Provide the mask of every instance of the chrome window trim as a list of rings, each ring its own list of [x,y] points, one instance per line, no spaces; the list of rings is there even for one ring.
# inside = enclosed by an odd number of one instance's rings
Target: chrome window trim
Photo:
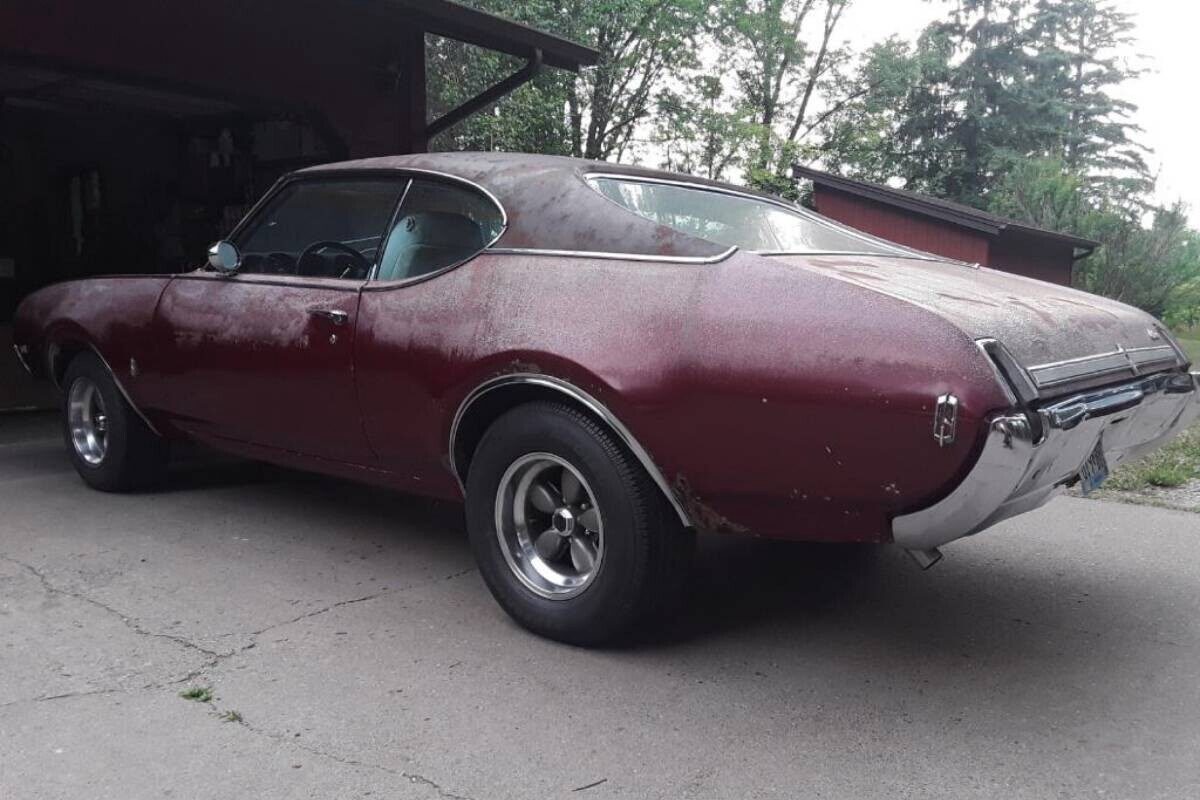
[[[480,250],[468,258],[433,272],[405,280],[380,282],[374,279],[378,266],[378,255],[366,279],[349,279],[331,278],[327,280],[339,280],[365,291],[398,288],[427,280],[459,267],[486,252],[509,231],[509,219],[506,209],[493,192],[475,181],[443,171],[412,167],[372,168],[343,168],[302,170],[286,174],[277,180],[232,229],[226,238],[232,242],[257,214],[265,208],[270,199],[294,182],[316,180],[355,178],[368,179],[374,177],[408,179],[395,208],[398,213],[411,188],[414,177],[428,177],[460,184],[483,195],[500,213],[501,225],[496,235]],[[390,223],[380,243],[380,250],[386,243],[386,237],[391,231]],[[209,271],[202,266],[192,272],[204,273]],[[302,276],[280,276],[264,275],[269,278],[296,277]]]
[[[797,203],[791,203],[776,197],[738,190],[733,187],[707,184],[683,180],[600,171],[591,171],[583,174],[583,180],[590,188],[606,200],[629,213],[638,213],[611,199],[591,183],[595,178],[665,185],[717,193],[770,204],[796,214],[816,223],[830,227],[858,240],[883,246],[898,252],[927,260],[943,261],[952,259],[929,258],[929,255],[888,240],[879,238],[842,224],[807,209]],[[822,255],[839,254],[865,256],[888,257],[893,254],[861,252],[836,253],[817,251],[792,251],[772,250],[768,251],[748,251],[756,254],[773,255]]]
[[[899,252],[894,254],[874,253],[864,253],[860,251],[816,251],[780,250],[757,250],[755,251],[747,251],[757,255],[769,257],[808,256],[847,256],[885,258],[897,258],[945,263],[959,263],[965,266],[979,266],[956,261],[950,258],[921,254],[918,250],[911,253],[905,252]]]
[[[680,256],[648,254],[550,249],[536,248],[497,247],[490,248],[484,252],[502,255],[520,255],[585,258],[660,263],[693,264],[714,264],[725,260],[739,250],[736,246],[731,246],[724,251],[710,256]]]
[[[433,271],[401,280],[380,281],[376,277],[380,265],[378,257],[363,286],[363,291],[374,291],[401,288],[435,278],[470,262],[484,253],[493,252],[492,247],[508,230],[509,220],[506,210],[494,194],[478,183],[461,177],[438,171],[418,168],[397,168],[388,172],[409,173],[409,181],[395,209],[395,216],[389,225],[381,242],[380,257],[395,224],[399,220],[403,205],[411,190],[416,177],[430,176],[437,178],[459,183],[482,194],[500,213],[501,225],[495,236],[482,248],[468,257]]]
[[[460,403],[451,423],[449,438],[448,462],[451,470],[464,494],[465,490],[455,459],[456,444],[460,425],[468,409],[485,394],[501,387],[516,384],[539,386],[559,392],[577,401],[603,421],[631,451],[669,502],[685,527],[693,527],[689,517],[651,457],[622,422],[597,399],[568,381],[548,375],[535,373],[514,373],[496,377],[483,382],[470,391]]]

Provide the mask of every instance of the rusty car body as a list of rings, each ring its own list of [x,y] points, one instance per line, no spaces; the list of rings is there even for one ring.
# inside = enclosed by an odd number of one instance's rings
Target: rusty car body
[[[155,440],[192,439],[242,455],[444,498],[465,498],[476,555],[497,562],[483,574],[509,612],[536,631],[574,641],[598,641],[625,630],[652,604],[642,589],[682,564],[684,545],[648,557],[632,566],[602,548],[595,530],[605,477],[580,448],[526,445],[548,458],[481,481],[484,498],[471,498],[479,450],[498,421],[518,409],[550,404],[567,422],[609,441],[629,493],[654,493],[636,509],[605,512],[607,550],[619,547],[617,526],[667,528],[681,542],[692,529],[803,540],[896,543],[929,564],[940,546],[1044,502],[1098,459],[1110,465],[1155,448],[1197,416],[1196,385],[1187,358],[1160,323],[1136,309],[1079,291],[942,259],[861,235],[782,201],[709,181],[643,169],[552,157],[483,153],[377,158],[301,170],[282,179],[210,257],[212,265],[179,275],[102,277],[44,288],[22,303],[14,325],[18,354],[32,372],[56,381],[65,393],[66,434],[81,474],[89,478],[88,445],[112,436],[113,414],[72,390],[70,365],[84,355],[100,364],[83,378],[99,386],[109,375],[129,422]],[[639,601],[616,616],[571,607],[617,600],[596,586],[604,570],[638,572],[619,589]],[[99,488],[126,488],[132,474]],[[320,196],[292,214],[304,193]]]

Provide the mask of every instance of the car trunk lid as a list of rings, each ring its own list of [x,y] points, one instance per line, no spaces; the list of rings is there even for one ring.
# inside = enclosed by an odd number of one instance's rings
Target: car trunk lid
[[[932,259],[860,255],[796,255],[780,257],[791,263],[849,283],[913,303],[944,318],[976,340],[994,339],[1002,345],[1030,378],[1040,397],[1058,396],[1080,389],[1179,366],[1187,362],[1156,319],[1134,307],[1089,293],[975,265]]]

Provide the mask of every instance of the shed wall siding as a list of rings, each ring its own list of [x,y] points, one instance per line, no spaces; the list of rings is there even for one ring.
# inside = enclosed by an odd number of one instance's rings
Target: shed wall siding
[[[990,244],[988,266],[998,269],[1062,285],[1071,285],[1074,248],[1068,244],[1006,232]]]
[[[898,208],[819,185],[815,187],[814,202],[819,213],[855,228],[907,246],[970,263],[986,263],[988,256],[988,239],[985,234],[938,220],[920,217]]]

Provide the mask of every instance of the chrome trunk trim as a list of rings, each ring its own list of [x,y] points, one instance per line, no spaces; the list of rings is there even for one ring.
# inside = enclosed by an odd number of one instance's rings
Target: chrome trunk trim
[[[1173,366],[1179,363],[1177,351],[1169,344],[1129,348],[1118,345],[1114,351],[1094,355],[1031,366],[1026,369],[1038,389],[1048,389],[1083,380],[1118,374],[1123,372],[1136,376],[1150,369]]]
[[[1043,505],[1060,488],[1076,479],[1080,467],[1101,440],[1110,467],[1158,448],[1199,416],[1198,373],[1166,372],[1070,397],[1025,414],[1013,411],[993,418],[988,424],[983,447],[974,466],[960,484],[942,500],[926,508],[896,517],[892,524],[893,540],[906,549],[928,550],[982,530],[1002,520]]]

